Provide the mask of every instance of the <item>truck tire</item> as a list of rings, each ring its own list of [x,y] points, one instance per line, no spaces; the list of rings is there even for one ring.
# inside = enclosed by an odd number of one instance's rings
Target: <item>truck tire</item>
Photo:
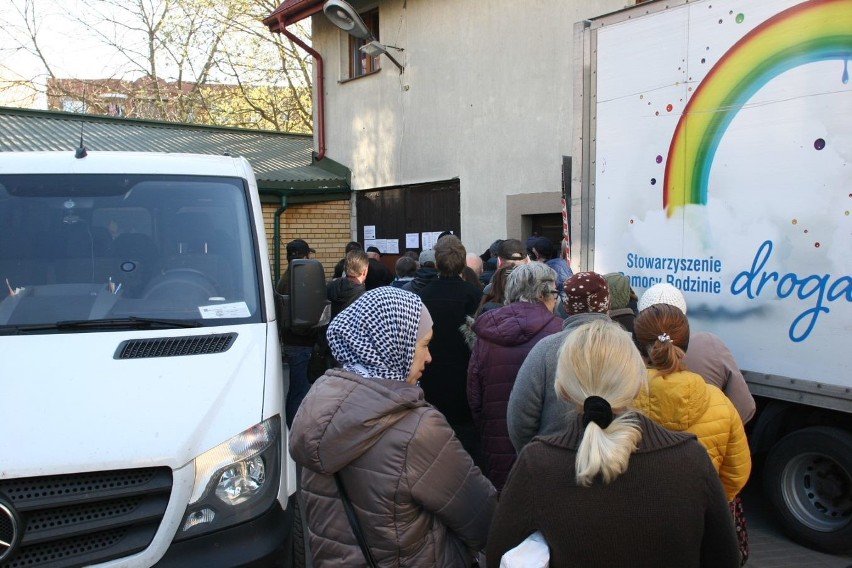
[[[792,539],[808,547],[834,554],[852,551],[852,434],[841,429],[828,427],[810,427],[789,434],[774,445],[767,458],[764,468],[764,488],[770,501],[780,517],[784,531]]]

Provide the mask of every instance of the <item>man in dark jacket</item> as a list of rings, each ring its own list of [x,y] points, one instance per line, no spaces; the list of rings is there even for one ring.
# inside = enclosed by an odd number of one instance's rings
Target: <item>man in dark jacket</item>
[[[371,290],[381,286],[390,285],[393,281],[394,277],[392,272],[381,262],[381,253],[378,247],[370,246],[367,250],[367,254],[369,261],[369,266],[365,283],[366,290]]]
[[[366,253],[360,249],[353,249],[347,253],[343,261],[343,276],[333,279],[327,286],[327,297],[330,302],[330,321],[367,291],[364,284],[366,279],[369,265]],[[326,357],[326,368],[333,368],[338,365],[331,354],[325,334],[325,327],[318,340],[318,352]]]
[[[461,274],[466,264],[466,251],[460,240],[452,234],[439,239],[433,251],[439,276],[418,292],[433,319],[433,337],[430,347],[432,362],[425,370],[420,382],[425,399],[444,414],[460,441],[476,462],[481,463],[479,436],[474,426],[466,392],[467,370],[471,353],[460,327],[465,324],[466,316],[472,316],[478,307],[482,293],[477,287],[461,278]]]
[[[339,278],[344,276],[345,255],[346,254],[354,250],[363,250],[361,244],[355,241],[350,241],[345,247],[344,258],[341,258],[335,266],[333,274],[333,278]]]
[[[435,250],[428,249],[421,252],[419,256],[419,267],[415,273],[414,279],[410,282],[403,285],[402,288],[417,294],[427,285],[438,277],[438,271],[435,264]]]
[[[344,276],[332,280],[327,287],[327,296],[331,304],[331,320],[367,290],[364,285],[367,275],[369,263],[367,255],[361,250],[353,250],[346,254],[344,261]]]
[[[281,339],[283,354],[288,366],[289,380],[289,388],[287,394],[285,414],[286,422],[289,428],[298,408],[309,389],[308,369],[311,356],[317,337],[315,332],[299,334],[284,328]],[[289,263],[296,259],[307,259],[314,251],[303,239],[296,239],[289,242],[286,246],[286,251],[288,266],[277,285],[277,293],[284,295],[289,295]]]

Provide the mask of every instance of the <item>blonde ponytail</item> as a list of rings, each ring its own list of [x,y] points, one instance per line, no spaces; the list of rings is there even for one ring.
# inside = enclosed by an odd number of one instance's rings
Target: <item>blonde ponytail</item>
[[[643,362],[628,333],[618,324],[605,320],[595,320],[577,328],[566,338],[559,352],[555,384],[557,395],[578,405],[585,405],[589,415],[587,400],[593,397],[611,411],[608,419],[588,420],[589,416],[584,416],[585,427],[576,460],[576,480],[579,485],[588,486],[599,476],[607,484],[626,471],[630,456],[635,450],[641,438],[641,430],[634,412],[627,410],[640,389],[646,382],[646,374]]]

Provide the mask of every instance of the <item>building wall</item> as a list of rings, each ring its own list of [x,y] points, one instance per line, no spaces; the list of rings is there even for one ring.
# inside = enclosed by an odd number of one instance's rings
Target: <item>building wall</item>
[[[300,238],[305,240],[317,253],[311,257],[318,259],[323,265],[327,278],[331,278],[335,264],[344,256],[345,245],[350,241],[350,203],[348,199],[328,202],[290,205],[281,217],[280,229],[281,235],[281,257],[280,274],[286,269],[286,244],[293,239]],[[274,215],[279,206],[275,204],[263,204],[263,214],[269,249],[269,261],[274,273]]]
[[[522,212],[510,209],[509,196],[543,193],[549,206],[535,208],[537,212],[561,212],[562,158],[571,154],[573,146],[574,60],[574,22],[625,7],[624,0],[385,0],[368,2],[352,1],[357,9],[379,6],[381,42],[405,49],[390,52],[406,66],[403,75],[384,55],[380,72],[347,82],[346,35],[330,24],[322,14],[313,18],[313,44],[325,60],[327,155],[351,169],[352,189],[358,190],[460,178],[461,226],[467,248],[481,252],[496,238],[520,237]]]

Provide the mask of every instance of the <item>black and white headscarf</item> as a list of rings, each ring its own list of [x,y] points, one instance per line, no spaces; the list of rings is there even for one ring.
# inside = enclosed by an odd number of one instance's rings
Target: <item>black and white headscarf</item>
[[[366,377],[398,380],[403,381],[408,377],[413,360],[422,312],[431,320],[419,296],[392,286],[383,286],[367,292],[336,316],[328,326],[327,337],[333,356],[345,370]]]

